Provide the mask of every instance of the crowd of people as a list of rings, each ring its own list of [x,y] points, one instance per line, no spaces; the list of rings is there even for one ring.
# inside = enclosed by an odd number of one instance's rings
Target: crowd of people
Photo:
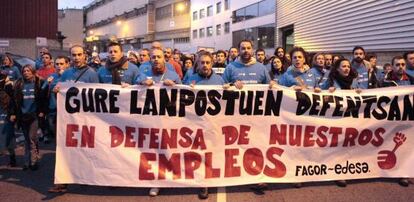
[[[44,135],[43,141],[48,142],[56,136],[56,123],[57,113],[56,94],[59,90],[59,82],[106,83],[127,87],[131,85],[144,85],[149,86],[159,83],[168,86],[179,84],[192,85],[222,85],[225,90],[233,86],[238,89],[242,89],[244,85],[255,84],[267,84],[271,88],[275,88],[279,85],[289,87],[297,91],[305,89],[311,89],[317,93],[326,90],[333,92],[338,89],[353,90],[358,94],[365,89],[410,85],[414,85],[414,51],[407,52],[403,55],[397,55],[388,63],[381,68],[376,65],[377,57],[373,54],[367,54],[363,47],[357,46],[352,50],[352,60],[339,55],[328,53],[316,53],[310,54],[300,47],[295,47],[288,53],[281,47],[276,48],[272,56],[268,56],[263,49],[254,50],[253,43],[248,40],[242,40],[237,47],[233,47],[228,50],[219,50],[213,53],[206,51],[199,51],[194,54],[185,54],[171,48],[164,48],[160,42],[153,42],[150,49],[142,49],[137,52],[129,51],[127,55],[120,44],[116,42],[110,42],[107,47],[107,58],[102,59],[95,53],[89,56],[83,46],[75,45],[70,50],[70,58],[66,56],[53,57],[46,48],[40,50],[41,57],[37,59],[35,67],[26,65],[19,69],[14,65],[11,57],[7,55],[1,60],[0,85],[1,142],[3,150],[7,149],[9,154],[9,166],[17,167],[15,148],[15,130],[20,128],[23,132],[24,138],[24,160],[22,170],[37,170],[39,166],[39,129]],[[68,185],[57,185],[48,191],[52,192],[65,192]],[[260,194],[266,188],[266,184],[260,184],[252,188],[255,192]],[[198,196],[204,199],[208,197],[208,188],[202,188]],[[160,188],[151,188],[149,194],[154,197],[159,194]],[[401,179],[399,183],[403,186],[409,186],[408,179]],[[346,181],[337,181],[338,186],[346,186]]]

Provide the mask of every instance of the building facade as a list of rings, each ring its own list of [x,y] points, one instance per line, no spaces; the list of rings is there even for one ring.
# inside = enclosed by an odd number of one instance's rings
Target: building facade
[[[288,49],[294,45],[303,47],[306,51],[316,52],[350,53],[355,45],[363,46],[369,52],[373,52],[378,55],[379,63],[390,62],[392,57],[406,50],[414,50],[414,44],[414,1],[406,0],[390,0],[368,1],[351,0],[347,1],[331,1],[321,2],[294,0],[276,0],[277,4],[277,8],[275,16],[276,20],[276,46],[282,46]]]
[[[86,37],[85,42],[88,47],[98,52],[106,51],[106,45],[109,40],[117,40],[123,45],[125,50],[138,49],[145,47],[149,47],[151,43],[156,40],[161,41],[166,46],[182,49],[189,49],[189,38],[190,28],[189,15],[190,1],[186,0],[97,0],[85,7],[84,12],[85,33]]]
[[[82,44],[83,42],[84,37],[83,28],[83,10],[81,9],[64,9],[62,10],[58,10],[58,32],[60,32],[60,35],[66,37],[62,42],[63,49],[67,49],[76,44]]]
[[[35,58],[38,53],[39,43],[37,43],[37,37],[44,39],[42,46],[54,47],[58,46],[57,39],[58,24],[57,19],[57,11],[58,4],[57,0],[2,0],[0,8],[0,25],[1,29],[0,34],[0,52],[9,52]]]
[[[254,42],[254,49],[260,48],[265,49],[267,55],[272,55],[274,51],[275,40],[275,8],[276,4],[275,0],[262,0],[260,1],[256,0],[236,1],[231,1],[232,15],[232,42],[233,46],[237,46],[239,42],[243,39],[248,39]]]
[[[225,50],[229,49],[232,45],[232,32],[231,34],[232,12],[230,6],[230,0],[191,0],[191,42],[192,52],[195,52],[201,49],[212,50]]]

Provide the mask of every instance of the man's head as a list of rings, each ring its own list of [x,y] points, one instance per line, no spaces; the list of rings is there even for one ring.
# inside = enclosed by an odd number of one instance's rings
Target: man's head
[[[168,47],[166,49],[165,47],[164,54],[166,59],[168,60],[172,58],[172,49]]]
[[[153,49],[151,52],[151,57],[152,67],[155,71],[159,72],[163,72],[165,69],[165,60],[164,55],[162,50],[158,49]]]
[[[211,54],[207,52],[205,52],[201,54],[200,53],[198,63],[198,67],[197,69],[199,74],[206,77],[211,75],[212,72],[213,58]]]
[[[333,62],[333,55],[328,53],[329,54],[325,54],[324,56],[325,62],[325,66],[332,66]]]
[[[108,56],[109,60],[113,63],[120,61],[123,56],[123,50],[120,44],[116,42],[110,42],[108,45]]]
[[[162,50],[163,48],[162,44],[158,41],[154,41],[153,43],[152,41],[151,49],[158,49]]]
[[[263,64],[265,60],[265,58],[266,58],[264,49],[257,49],[255,53],[256,55],[256,59],[258,62]]]
[[[86,65],[86,53],[84,49],[81,45],[73,45],[70,50],[73,64],[74,66],[79,68],[80,67],[84,67],[82,66]]]
[[[414,51],[409,51],[411,52],[406,52],[404,55],[404,59],[405,59],[407,63],[407,67],[411,69],[414,69]]]
[[[406,69],[406,62],[402,56],[395,56],[392,60],[392,66],[393,71],[400,75],[403,74]]]
[[[58,56],[55,60],[55,65],[56,71],[59,75],[63,75],[62,74],[70,65],[70,59],[68,57],[64,56]]]
[[[42,62],[44,65],[45,66],[49,66],[52,62],[52,57],[50,53],[44,53],[42,56]]]
[[[217,63],[222,64],[224,64],[226,60],[226,53],[222,50],[218,50],[216,54],[216,57]]]
[[[141,64],[146,62],[150,61],[150,53],[149,49],[144,48],[144,49],[141,50],[139,54],[139,59]]]
[[[248,63],[251,59],[253,56],[253,45],[251,41],[249,40],[242,40],[239,44],[240,58],[243,63]]]
[[[231,47],[229,50],[229,58],[233,59],[233,60],[237,57],[239,53],[238,54],[238,49],[234,47]]]
[[[353,52],[353,57],[354,61],[356,61],[358,63],[362,63],[365,58],[365,51],[363,47],[359,46],[355,46],[352,52]]]

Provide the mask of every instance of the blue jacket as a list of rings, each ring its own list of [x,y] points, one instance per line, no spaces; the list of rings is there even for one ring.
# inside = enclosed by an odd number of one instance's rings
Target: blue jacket
[[[186,84],[188,80],[194,73],[194,68],[190,68],[192,69],[188,69],[185,74],[182,81],[185,85]]]
[[[363,61],[363,63],[359,64],[355,62],[352,62],[351,66],[358,74],[357,80],[361,89],[368,89],[369,83],[369,77],[368,70],[370,63],[366,61]]]
[[[302,78],[304,82],[308,87],[315,88],[317,87],[322,88],[327,85],[328,77],[329,73],[330,72],[323,68],[321,72],[318,68],[319,67],[314,67],[307,71],[307,73],[302,75]]]
[[[133,83],[134,85],[137,78],[139,75],[139,70],[137,66],[129,62],[128,61],[128,65],[127,69],[121,69],[119,73],[120,73],[121,81],[132,85]],[[112,84],[112,72],[107,67],[103,66],[101,66],[98,70],[99,82],[102,83],[107,83]]]
[[[406,69],[406,74],[407,74],[412,77],[414,77],[414,69],[412,69],[408,67]]]
[[[202,85],[223,85],[224,83],[224,81],[221,76],[218,75],[214,72],[211,73],[213,74],[209,77],[204,77],[197,73],[198,74],[192,74],[189,78],[185,84],[189,85],[195,83],[193,84]]]
[[[80,69],[76,67],[71,67],[66,70],[65,70],[60,79],[62,83],[63,82],[70,81],[75,81],[80,75],[83,71],[87,71],[86,72],[82,74],[82,75],[78,80],[78,82],[87,83],[99,83],[99,78],[97,72],[92,68],[88,66],[86,66]],[[84,69],[87,68],[89,69]]]
[[[247,64],[249,65],[244,64],[237,60],[236,61],[229,64],[227,66],[222,76],[223,79],[225,83],[233,83],[237,81],[242,81],[247,84],[268,84],[270,81],[270,77],[268,72],[266,68],[263,64],[256,62],[252,62],[252,64]]]
[[[11,81],[15,81],[21,78],[22,78],[22,76],[19,70],[16,66],[9,67],[3,66],[1,66],[0,69],[0,71],[4,72],[8,76]]]

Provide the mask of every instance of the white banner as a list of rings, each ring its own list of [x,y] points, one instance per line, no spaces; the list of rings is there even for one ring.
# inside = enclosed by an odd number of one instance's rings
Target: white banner
[[[367,90],[357,95],[354,91],[344,91],[316,93],[309,91],[296,92],[287,88],[269,90],[267,85],[245,86],[242,91],[231,89],[223,91],[221,86],[197,86],[193,89],[187,86],[166,87],[162,86],[132,86],[128,88],[104,84],[77,84],[63,83],[58,98],[58,120],[55,183],[71,183],[110,186],[141,187],[202,187],[225,186],[259,183],[297,182],[386,177],[414,177],[414,171],[414,123],[414,87],[385,88],[374,90]]]

